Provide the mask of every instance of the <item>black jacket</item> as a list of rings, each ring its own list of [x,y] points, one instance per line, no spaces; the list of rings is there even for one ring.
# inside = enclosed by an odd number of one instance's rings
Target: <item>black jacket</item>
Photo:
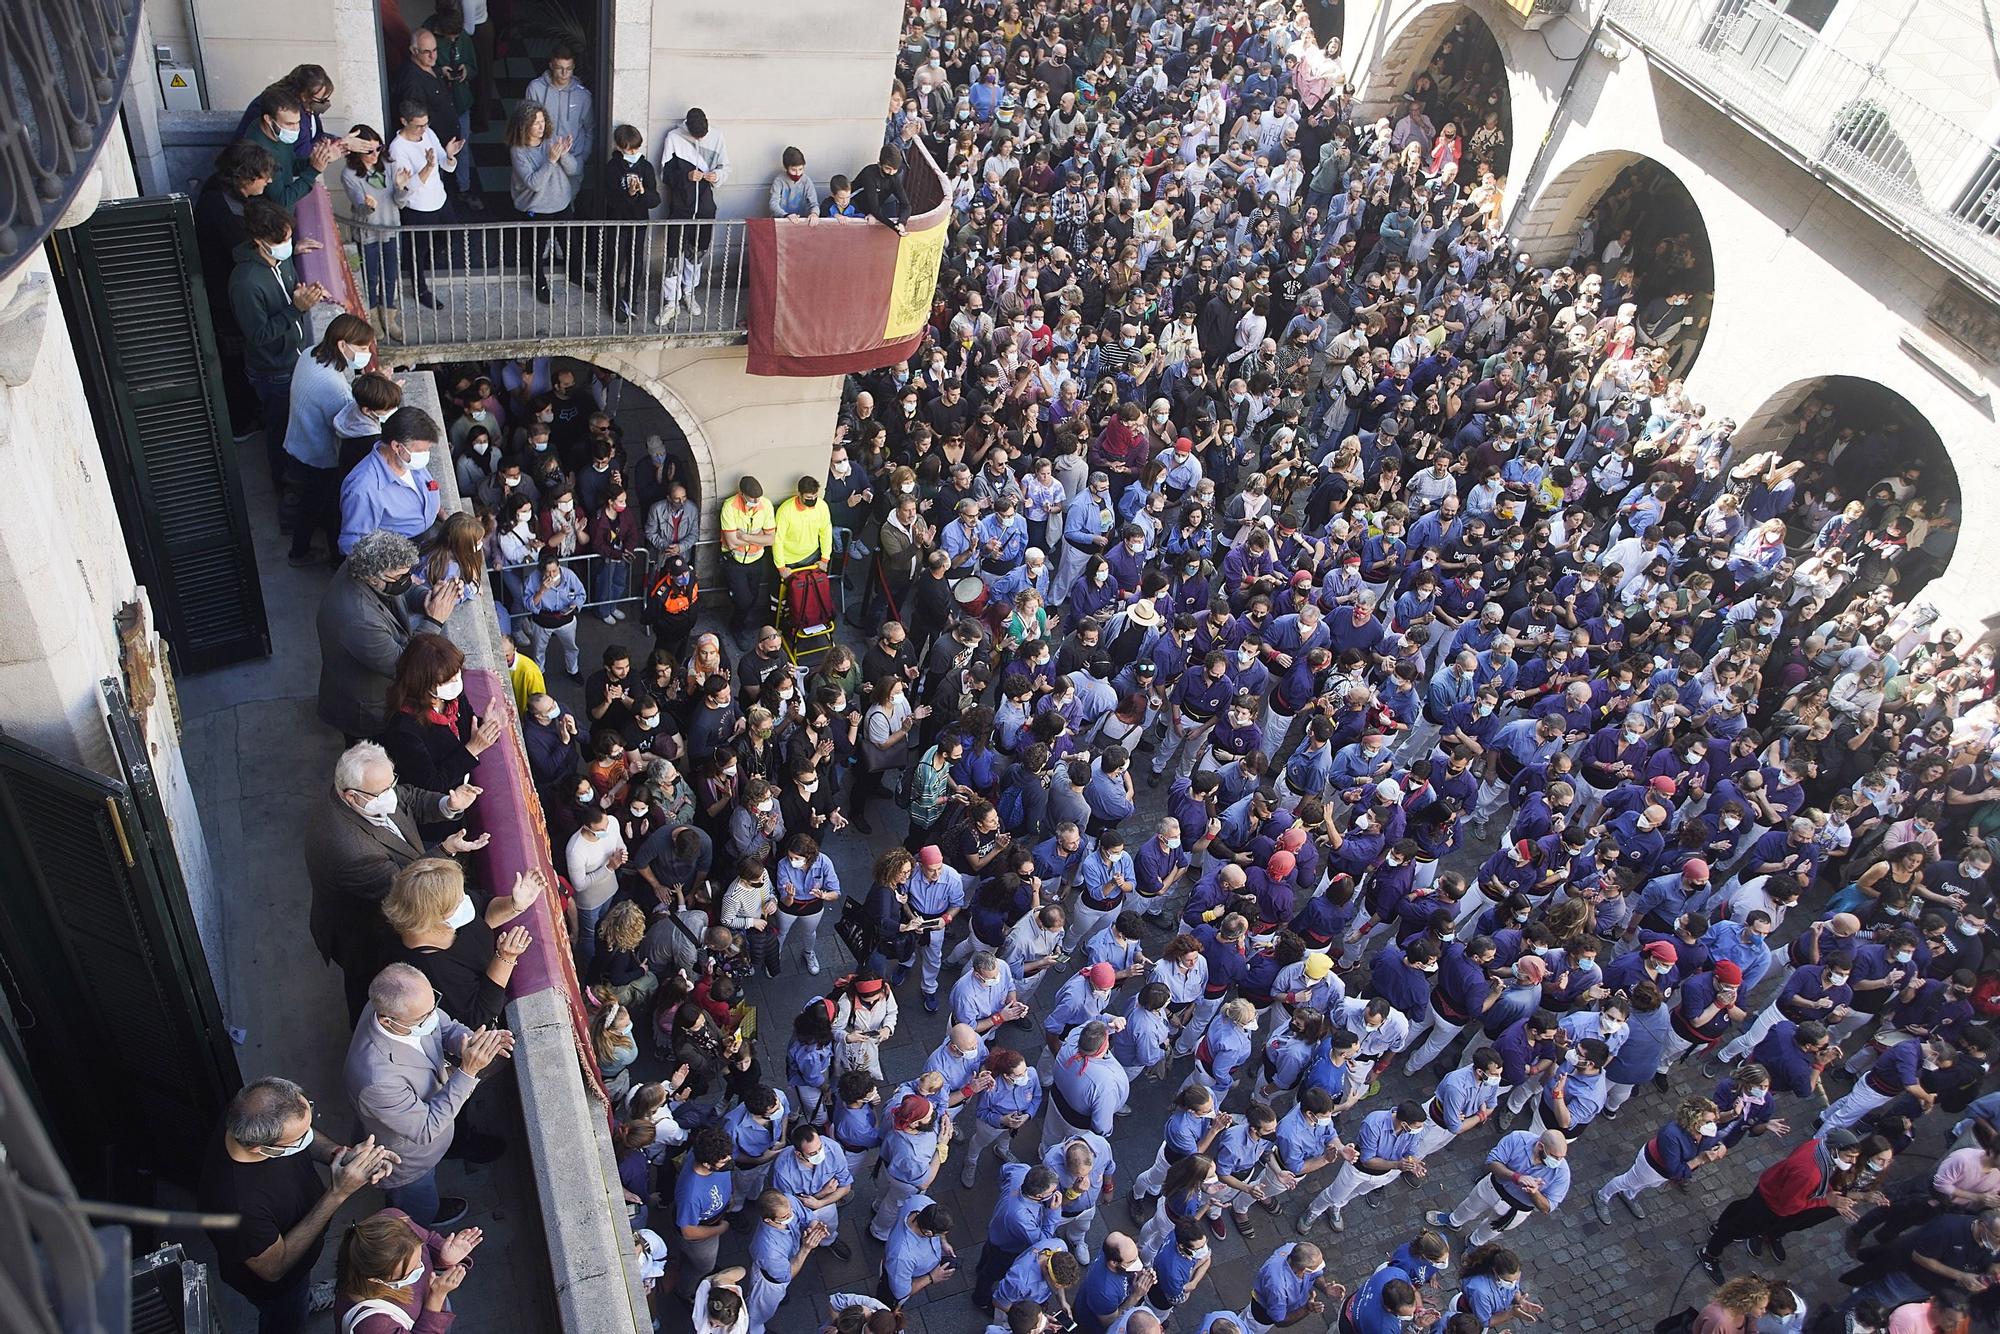
[[[619,152],[614,151],[604,164],[602,187],[605,218],[613,220],[644,220],[662,202],[657,172],[651,160],[642,154],[636,163],[628,164]],[[640,192],[635,195],[628,192],[626,181],[627,176],[637,176],[640,182]]]
[[[870,163],[856,174],[853,181],[855,203],[863,212],[885,225],[894,226],[908,218],[909,208],[906,179],[900,171],[893,176],[885,174],[877,164]]]

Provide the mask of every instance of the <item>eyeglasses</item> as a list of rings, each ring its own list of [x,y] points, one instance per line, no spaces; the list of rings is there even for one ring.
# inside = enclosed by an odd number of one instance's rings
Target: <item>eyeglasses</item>
[[[412,1022],[405,1022],[386,1015],[382,1016],[383,1022],[394,1024],[410,1033],[422,1027],[442,1010],[442,995],[434,988],[432,989],[433,1007],[417,1020]]]

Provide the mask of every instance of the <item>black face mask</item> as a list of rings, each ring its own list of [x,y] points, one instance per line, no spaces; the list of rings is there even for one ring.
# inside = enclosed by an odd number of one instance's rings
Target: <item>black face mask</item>
[[[406,593],[413,585],[413,573],[407,570],[401,574],[387,581],[383,586],[382,591],[384,595],[395,597]]]

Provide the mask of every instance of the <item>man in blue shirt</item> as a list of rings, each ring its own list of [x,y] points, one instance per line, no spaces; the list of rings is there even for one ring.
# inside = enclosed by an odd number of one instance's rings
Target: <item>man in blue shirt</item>
[[[1108,1334],[1138,1303],[1152,1285],[1152,1275],[1145,1267],[1135,1240],[1122,1232],[1112,1232],[1104,1239],[1098,1256],[1087,1269],[1079,1286],[1072,1309],[1077,1334]]]
[[[1002,1165],[999,1176],[999,1194],[988,1225],[986,1241],[976,1266],[973,1299],[977,1306],[990,1307],[995,1287],[1019,1257],[1037,1243],[1054,1237],[1059,1222],[1061,1199],[1055,1173],[1044,1166],[1010,1162]]]
[[[1128,894],[1134,891],[1136,873],[1131,856],[1125,851],[1125,838],[1113,828],[1099,834],[1095,850],[1083,858],[1078,877],[1079,895],[1064,944],[1066,952],[1075,953],[1123,909]]]
[[[770,1180],[773,1188],[788,1195],[803,1214],[806,1224],[820,1224],[826,1229],[826,1247],[841,1261],[851,1259],[851,1248],[839,1238],[839,1205],[853,1194],[854,1180],[846,1149],[812,1125],[794,1126],[789,1137],[790,1148],[773,1163]]]
[[[816,1247],[824,1243],[829,1234],[825,1224],[804,1222],[798,1209],[782,1191],[764,1191],[755,1202],[756,1223],[748,1244],[749,1276],[746,1300],[749,1322],[747,1334],[762,1334],[784,1299],[788,1289]]]
[[[1253,1284],[1250,1300],[1236,1317],[1245,1334],[1267,1334],[1275,1327],[1293,1325],[1303,1317],[1324,1312],[1329,1298],[1337,1309],[1347,1293],[1343,1285],[1325,1276],[1324,1256],[1316,1244],[1304,1241],[1288,1243],[1275,1249],[1260,1267]]]
[[[1424,1220],[1436,1228],[1471,1229],[1468,1241],[1471,1246],[1484,1246],[1537,1213],[1552,1214],[1561,1204],[1569,1189],[1568,1142],[1560,1131],[1550,1130],[1541,1132],[1519,1131],[1504,1135],[1487,1156],[1487,1172],[1452,1212],[1429,1211]]]
[[[1084,1129],[1108,1138],[1112,1132],[1115,1114],[1130,1098],[1130,1084],[1122,1067],[1110,1052],[1109,1029],[1103,1020],[1083,1024],[1066,1040],[1058,1055],[1048,1100],[1044,1136],[1051,1144]]]
[[[1046,1308],[1063,1302],[1081,1279],[1083,1269],[1064,1242],[1051,1238],[1037,1242],[1016,1258],[1007,1272],[993,1288],[991,1305],[1004,1324],[1011,1308],[1024,1303]]]
[[[1468,1064],[1443,1076],[1432,1099],[1425,1106],[1425,1119],[1417,1134],[1414,1155],[1421,1160],[1444,1147],[1457,1136],[1487,1122],[1494,1113],[1503,1082],[1505,1062],[1493,1047],[1478,1047],[1471,1055]]]
[[[956,1270],[956,1257],[946,1239],[953,1223],[949,1212],[926,1196],[920,1194],[909,1197],[899,1220],[886,1242],[879,1298],[897,1308],[910,1298],[936,1283],[947,1281]]]
[[[1407,1100],[1390,1109],[1377,1110],[1364,1117],[1357,1142],[1331,1184],[1318,1194],[1295,1222],[1300,1233],[1308,1232],[1323,1216],[1331,1212],[1333,1231],[1344,1231],[1343,1208],[1355,1199],[1391,1185],[1401,1173],[1414,1182],[1423,1179],[1426,1170],[1419,1151],[1419,1133],[1427,1120],[1423,1105]]]
[[[732,1153],[729,1135],[720,1128],[711,1126],[693,1134],[675,1188],[675,1224],[679,1235],[682,1261],[690,1271],[700,1270],[704,1275],[713,1271],[721,1237],[729,1231],[728,1219],[731,1209],[731,1176],[729,1170]]]
[[[441,497],[428,465],[444,434],[435,420],[420,407],[408,406],[397,409],[383,424],[383,436],[376,448],[360,461],[341,483],[339,551],[347,556],[362,537],[378,529],[388,529],[421,544],[438,523]]]

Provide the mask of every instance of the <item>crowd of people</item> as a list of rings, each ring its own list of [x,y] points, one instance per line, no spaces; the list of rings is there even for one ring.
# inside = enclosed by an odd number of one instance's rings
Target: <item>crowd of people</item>
[[[336,1299],[350,1330],[437,1329],[480,1234],[436,1184],[440,1159],[502,1153],[480,1088],[506,1079],[505,991],[547,895],[573,943],[641,1267],[665,1327],[682,1292],[703,1334],[761,1334],[816,1253],[879,1247],[873,1290],[833,1295],[833,1329],[884,1334],[960,1271],[952,1233],[977,1237],[970,1295],[1007,1333],[1426,1329],[1465,1334],[1543,1316],[1511,1232],[1564,1209],[1637,1218],[1755,1136],[1789,1146],[1687,1258],[1719,1286],[1679,1327],[1717,1331],[1953,1331],[1994,1322],[2000,1208],[2000,1094],[1992,1094],[1991,851],[2000,787],[1992,645],[1967,642],[1912,595],[1950,558],[1955,507],[1903,426],[1815,396],[1750,449],[1672,374],[1691,357],[1686,249],[1632,244],[1644,200],[1620,194],[1559,266],[1537,266],[1504,236],[1505,76],[1489,46],[1449,36],[1384,118],[1360,116],[1328,43],[1278,3],[976,3],[914,7],[876,174],[828,196],[895,227],[894,179],[923,150],[947,175],[952,233],[920,353],[849,382],[827,469],[776,503],[749,477],[719,507],[726,618],[699,620],[692,559],[703,516],[664,441],[629,456],[602,378],[549,359],[442,368],[443,423],[400,402],[368,321],[343,314],[308,348],[275,157],[297,181],[333,159],[268,93],[224,177],[255,253],[228,283],[263,424],[282,441],[295,558],[338,564],[320,609],[321,718],[348,741],[305,842],[315,942],[342,973],[354,1032],[343,1090],[367,1137],[329,1143],[297,1085],[265,1078],[238,1096],[208,1166],[208,1203],[248,1220],[217,1239],[223,1274],[281,1332]],[[556,870],[490,902],[466,878],[477,763],[510,729],[473,709],[446,622],[488,580],[507,627],[518,708]],[[1455,1207],[1420,1213],[1387,1259],[1338,1251],[1355,1200],[1418,1185],[1446,1155],[1481,1168]],[[1788,1236],[1838,1219],[1855,1259],[1852,1296],[1815,1308],[1780,1274],[1726,1274],[1737,1253],[1783,1266]],[[788,577],[830,564],[847,583],[855,632],[801,663],[770,612]],[[547,217],[579,156],[569,63],[546,107],[515,119]],[[727,169],[675,146],[714,135],[690,115],[657,173],[621,126],[611,171],[634,206]],[[1205,1312],[1213,1238],[1258,1239],[1247,1303]],[[334,1292],[313,1293],[309,1275],[336,1208],[374,1186],[390,1207],[344,1233]],[[1173,1090],[1159,1144],[1118,1162],[1120,1120],[1149,1083]],[[1630,1142],[1629,1166],[1572,1194],[1570,1149],[1582,1136]],[[650,628],[644,659],[615,643],[584,678],[577,618]],[[786,155],[769,190],[774,213],[823,208],[802,156]],[[982,1226],[935,1198],[951,1167],[967,1189],[993,1171],[998,1201]],[[804,1009],[773,1008],[771,977],[827,977]],[[1897,1165],[1921,1134],[1956,1140],[1932,1172]],[[450,467],[470,512],[441,515],[432,464]],[[892,1047],[909,1009],[941,1040]],[[1129,1231],[1097,1217],[1124,1186]],[[653,554],[642,589],[623,582],[641,545]],[[679,301],[701,285],[670,261]]]

